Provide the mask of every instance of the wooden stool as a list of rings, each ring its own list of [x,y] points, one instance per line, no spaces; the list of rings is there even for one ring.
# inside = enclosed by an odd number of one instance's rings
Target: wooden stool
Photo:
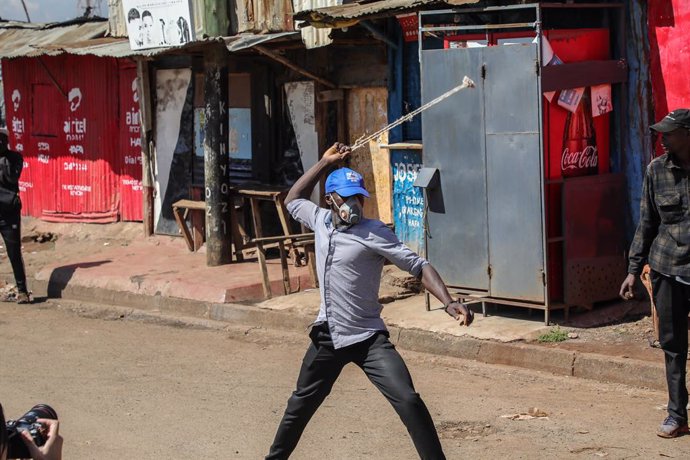
[[[266,299],[272,298],[272,293],[268,271],[266,263],[266,248],[277,244],[280,252],[280,258],[283,282],[283,291],[284,295],[292,294],[287,259],[286,240],[290,239],[293,245],[299,242],[304,246],[308,256],[308,263],[313,285],[317,285],[314,251],[314,233],[302,233],[304,234],[285,235],[269,237],[253,238],[250,242],[256,245],[258,259],[264,295]]]
[[[204,236],[200,230],[194,225],[194,233],[190,232],[186,222],[187,217],[189,212],[195,213],[199,213],[203,216],[205,212],[205,201],[200,201],[183,199],[176,202],[172,205],[173,210],[173,214],[189,250],[193,252],[199,249],[204,240]]]

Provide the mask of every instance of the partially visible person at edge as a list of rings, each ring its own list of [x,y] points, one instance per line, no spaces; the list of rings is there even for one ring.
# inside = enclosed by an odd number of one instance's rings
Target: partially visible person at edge
[[[31,455],[30,459],[37,460],[62,460],[62,453],[63,439],[59,432],[59,420],[39,419],[37,421],[44,424],[47,428],[46,443],[42,446],[37,446],[29,433],[25,431],[21,433],[22,439]],[[0,460],[7,460],[9,446],[7,437],[6,422],[4,416],[2,404],[0,404]]]
[[[640,206],[640,218],[629,253],[628,274],[620,287],[620,295],[625,299],[632,299],[634,283],[641,273],[645,264],[649,264],[653,298],[659,320],[659,342],[664,354],[669,399],[667,407],[668,415],[658,429],[657,435],[664,438],[673,438],[688,431],[686,368],[688,352],[688,314],[690,310],[690,109],[676,109],[650,128],[653,132],[661,134],[661,143],[665,153],[651,161],[646,170]]]
[[[445,312],[469,327],[474,315],[464,304],[454,301],[436,270],[426,261],[400,242],[392,231],[381,221],[362,217],[363,201],[368,195],[361,175],[348,168],[335,169],[328,177],[325,184],[327,210],[307,200],[314,187],[324,174],[350,155],[350,148],[342,144],[335,144],[323,154],[322,159],[302,176],[293,186],[286,197],[287,209],[295,219],[313,230],[315,234],[316,264],[321,297],[319,314],[310,331],[311,342],[304,357],[295,390],[289,399],[267,459],[287,459],[295,448],[309,420],[327,396],[344,366],[352,362],[362,369],[370,380],[389,401],[407,428],[420,458],[432,460],[446,459],[428,409],[415,389],[409,372],[403,360],[389,340],[389,334],[380,315],[383,306],[377,301],[384,258],[420,279],[424,287],[443,303]]]
[[[0,203],[0,230],[12,268],[17,289],[17,303],[23,304],[32,302],[32,297],[27,287],[24,263],[21,251],[21,201],[19,197],[19,180],[23,167],[23,156],[9,149],[9,143],[8,132],[4,129],[0,129],[0,193],[5,197],[12,197],[12,199],[3,199]]]

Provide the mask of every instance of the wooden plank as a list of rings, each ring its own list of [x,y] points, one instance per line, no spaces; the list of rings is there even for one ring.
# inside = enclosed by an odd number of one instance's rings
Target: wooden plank
[[[317,95],[317,101],[322,103],[325,102],[339,101],[343,100],[344,96],[344,92],[341,88],[337,90],[328,90],[320,91]]]
[[[261,243],[257,243],[257,255],[259,263],[260,270],[264,295],[265,299],[271,299],[272,295],[266,261],[265,249]]]
[[[228,104],[229,108],[251,108],[251,73],[230,73],[229,78],[229,100]]]
[[[283,279],[283,287],[284,295],[287,295],[291,293],[291,289],[290,282],[289,272],[287,260],[287,254],[284,241],[279,241],[279,247],[281,267]]]
[[[305,69],[293,63],[287,59],[268,49],[261,45],[256,45],[252,48],[291,69],[301,74],[330,88],[337,88],[337,85],[312,73]]]
[[[410,142],[403,142],[388,144],[380,144],[378,149],[399,150],[423,150],[423,146],[420,140],[420,143]]]
[[[587,61],[547,66],[541,68],[542,92],[556,91],[564,89],[584,87],[609,83],[622,83],[627,81],[628,67],[624,61],[610,60],[602,60],[598,61]]]
[[[197,251],[203,244],[205,240],[205,231],[204,227],[205,223],[205,209],[203,212],[199,211],[195,211],[191,212],[191,219],[192,234],[194,246],[194,250]],[[202,187],[190,187],[190,198],[195,201],[202,201],[204,192]]]
[[[254,234],[257,239],[263,237],[262,230],[262,226],[260,213],[260,209],[258,205],[258,202],[256,198],[252,197],[253,198],[249,198],[251,210],[252,217],[254,226]]]
[[[243,250],[245,246],[245,242],[248,238],[240,222],[238,209],[235,205],[235,191],[231,190],[229,199],[230,207],[231,237],[232,236],[233,251],[237,262],[242,262],[244,259]],[[239,208],[241,211],[242,207]]]
[[[250,240],[253,243],[262,243],[283,242],[287,240],[296,239],[314,239],[314,233],[300,233],[302,234],[287,235],[283,235],[263,237],[257,237]]]
[[[274,197],[274,202],[279,219],[283,230],[283,234],[287,236],[291,234],[288,215],[284,202],[284,194],[279,194]],[[293,258],[295,266],[299,266],[299,262],[300,258],[299,253],[291,244],[290,247],[290,253]],[[293,241],[289,239],[285,241],[289,244]]]
[[[305,251],[307,256],[307,263],[311,278],[314,289],[319,287],[315,258],[315,249],[314,244],[310,244],[305,247]]]
[[[173,206],[173,214],[176,221],[181,231],[183,237],[186,243],[189,250],[193,252],[194,250],[194,245],[192,239],[192,235],[191,235],[184,219],[181,212],[181,208]]]
[[[282,194],[286,194],[286,189],[274,190],[263,190],[241,189],[236,189],[236,193],[243,196],[264,199],[269,200],[273,200],[275,196]]]
[[[173,205],[173,209],[178,208],[196,210],[201,210],[205,211],[205,202],[203,201],[192,200],[186,199],[176,201]]]
[[[153,167],[148,133],[152,126],[150,85],[148,63],[142,58],[137,58],[137,90],[140,97],[140,102],[141,124],[140,128],[142,168],[143,208],[143,213],[144,235],[149,236],[154,235],[154,180]]]
[[[389,151],[381,150],[377,142],[371,141],[369,145],[354,152],[350,158],[350,167],[360,173],[364,178],[366,187],[370,194],[370,198],[365,200],[364,209],[364,215],[371,218],[379,219],[385,222],[392,222],[393,218],[392,209],[392,178]],[[388,92],[386,87],[371,87],[348,90],[347,95],[347,117],[348,141],[351,145],[359,138],[388,124],[387,111],[387,102]],[[385,132],[378,141],[386,143],[389,135]]]

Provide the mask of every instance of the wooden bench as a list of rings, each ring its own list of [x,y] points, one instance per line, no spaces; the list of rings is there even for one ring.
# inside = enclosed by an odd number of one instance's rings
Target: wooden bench
[[[266,263],[266,249],[273,245],[277,245],[280,252],[280,260],[282,272],[283,284],[283,290],[284,296],[292,293],[290,281],[287,257],[286,242],[289,242],[293,248],[300,247],[304,247],[307,258],[307,262],[314,287],[318,287],[318,282],[315,265],[314,242],[314,233],[302,233],[300,234],[285,235],[266,237],[254,238],[249,241],[256,246],[264,297],[269,300],[272,296],[268,271]]]
[[[194,252],[200,247],[204,240],[204,235],[197,226],[194,226],[193,233],[190,230],[187,225],[186,220],[189,212],[196,213],[200,213],[202,217],[205,212],[205,202],[195,200],[183,199],[176,202],[172,205],[174,217],[181,231],[183,237],[190,251]]]

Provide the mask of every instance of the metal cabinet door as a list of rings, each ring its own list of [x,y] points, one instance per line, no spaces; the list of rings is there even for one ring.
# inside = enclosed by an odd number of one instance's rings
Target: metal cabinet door
[[[538,78],[536,71],[537,55],[536,44],[523,45],[508,45],[483,48],[484,64],[486,68],[484,86],[487,177],[487,201],[491,274],[490,293],[492,297],[539,302],[544,302],[545,296],[542,166],[542,157],[540,145],[539,93]]]
[[[440,173],[440,186],[427,192],[428,204],[427,220],[429,231],[427,238],[427,257],[440,273],[446,283],[452,286],[485,291],[489,289],[488,266],[488,247],[486,197],[486,187],[483,103],[482,92],[478,89],[469,89],[459,92],[422,113],[423,151],[423,162],[426,167],[438,168]],[[447,49],[422,51],[422,102],[427,102],[460,84],[465,74],[479,84],[481,80],[482,49]]]

